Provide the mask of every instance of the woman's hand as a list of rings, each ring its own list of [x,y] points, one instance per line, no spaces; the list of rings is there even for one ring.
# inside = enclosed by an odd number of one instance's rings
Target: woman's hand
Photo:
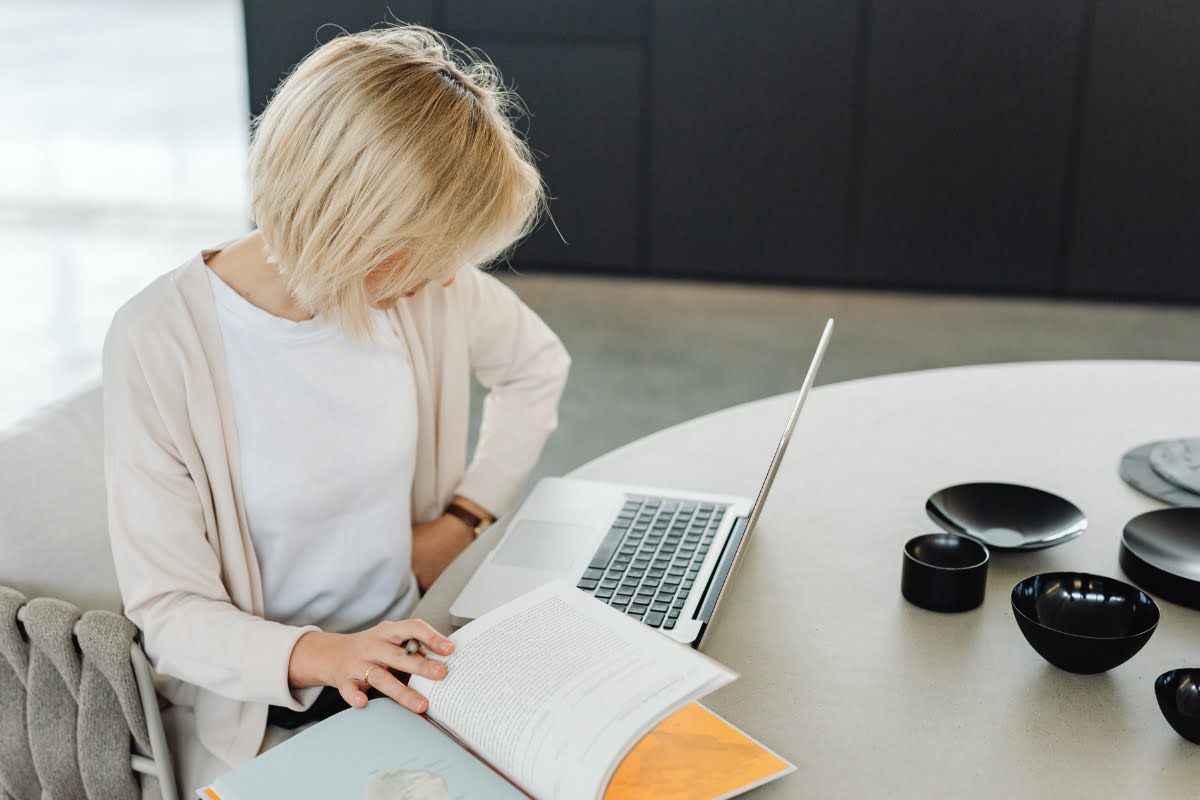
[[[363,632],[352,634],[339,634],[311,631],[301,636],[292,650],[288,671],[289,684],[297,689],[321,686],[334,686],[350,706],[360,708],[367,704],[366,690],[374,688],[416,713],[424,713],[429,705],[427,699],[406,686],[388,670],[392,669],[436,680],[442,680],[447,674],[446,664],[427,658],[424,654],[407,655],[404,643],[413,638],[429,650],[443,656],[451,655],[454,644],[422,620],[406,620],[397,622],[383,622]]]
[[[422,593],[426,591],[451,562],[474,540],[474,533],[466,523],[454,516],[447,514],[433,521],[414,525],[412,531],[412,551],[413,571]]]

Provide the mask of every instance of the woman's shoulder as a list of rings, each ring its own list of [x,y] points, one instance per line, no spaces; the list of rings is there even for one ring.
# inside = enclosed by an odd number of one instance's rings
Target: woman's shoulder
[[[198,253],[179,266],[157,277],[123,304],[114,314],[105,339],[105,351],[129,352],[143,349],[146,345],[179,339],[178,331],[194,330],[194,322],[188,308],[198,290],[208,290],[207,284],[203,282],[203,255]]]

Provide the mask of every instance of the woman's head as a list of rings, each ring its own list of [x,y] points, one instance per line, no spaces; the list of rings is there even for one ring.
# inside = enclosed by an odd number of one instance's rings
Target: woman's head
[[[491,64],[453,50],[439,34],[419,26],[398,26],[339,36],[311,53],[284,81],[255,125],[250,158],[251,208],[256,223],[294,298],[317,313],[332,316],[354,331],[365,330],[369,307],[390,303],[430,282],[447,282],[461,266],[485,264],[501,256],[534,225],[544,202],[544,188],[528,147],[512,127],[516,102]]]

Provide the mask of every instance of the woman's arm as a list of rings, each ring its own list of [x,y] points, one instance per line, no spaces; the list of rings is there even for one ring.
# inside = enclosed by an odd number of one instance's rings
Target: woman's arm
[[[471,366],[476,377],[489,392],[484,401],[481,424],[474,457],[457,492],[497,516],[507,513],[519,495],[558,421],[558,405],[569,373],[570,359],[565,348],[553,331],[505,285],[490,275],[474,268],[462,272],[453,289],[462,292]]]
[[[292,695],[286,678],[291,649],[305,630],[264,620],[235,607],[221,580],[222,566],[216,542],[209,539],[200,490],[172,442],[146,378],[135,343],[117,320],[104,346],[104,390],[105,464],[110,535],[117,576],[127,616],[142,630],[144,648],[159,672],[235,699],[301,708],[305,704]],[[239,536],[237,530],[222,532],[227,536]]]

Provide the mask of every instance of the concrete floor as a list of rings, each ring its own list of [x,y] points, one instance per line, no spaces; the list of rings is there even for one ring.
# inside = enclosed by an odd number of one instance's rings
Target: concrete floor
[[[112,313],[128,296],[205,245],[236,236],[245,230],[245,95],[240,10],[237,0],[114,0],[104,3],[28,0],[4,5],[0,18],[0,109],[0,283],[0,427],[97,376],[101,341]],[[942,297],[573,277],[530,276],[505,278],[562,335],[576,362],[563,406],[561,428],[549,446],[538,474],[558,474],[622,443],[689,417],[798,386],[825,316],[837,316],[839,327],[820,379],[824,382],[947,365],[1037,359],[1098,358],[1200,358],[1200,309]]]

